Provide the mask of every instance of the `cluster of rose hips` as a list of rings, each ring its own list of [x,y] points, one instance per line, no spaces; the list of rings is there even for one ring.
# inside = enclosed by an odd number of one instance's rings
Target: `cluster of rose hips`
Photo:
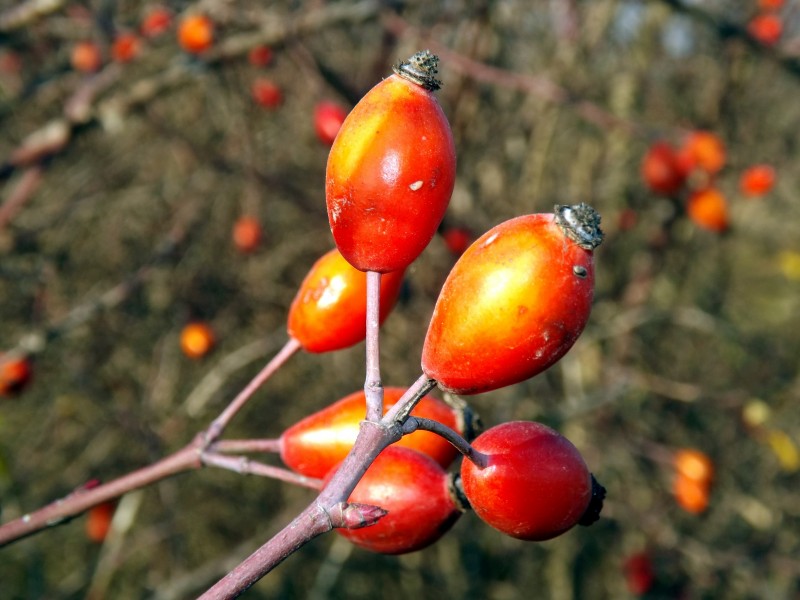
[[[395,73],[374,87],[350,112],[332,143],[326,171],[326,199],[330,226],[337,247],[318,260],[304,280],[290,308],[288,319],[289,346],[314,353],[331,352],[367,339],[369,372],[369,332],[387,317],[397,299],[405,270],[423,251],[439,228],[455,183],[456,154],[449,124],[435,97],[437,59],[426,50],[395,67]],[[353,542],[374,551],[395,554],[417,550],[437,540],[468,507],[494,528],[522,540],[547,540],[580,523],[589,524],[598,518],[604,491],[591,474],[579,451],[562,435],[539,422],[513,421],[489,428],[469,443],[472,422],[462,402],[448,403],[422,393],[410,403],[411,432],[379,454],[350,494],[349,503],[381,507],[383,516],[370,526],[338,530]],[[470,395],[490,391],[531,378],[556,363],[571,347],[587,323],[594,291],[593,251],[602,239],[597,212],[585,204],[557,207],[554,213],[520,216],[492,228],[466,248],[446,280],[435,307],[422,352],[423,377],[450,394]],[[365,388],[300,421],[282,434],[276,444],[285,465],[299,474],[329,483],[356,441],[361,421],[370,416],[370,395],[378,392],[381,415],[408,399],[409,388],[370,388],[369,376]],[[458,473],[446,471],[457,456],[456,447],[465,455]]]
[[[717,177],[726,164],[727,158],[725,144],[716,134],[708,131],[693,131],[686,136],[680,146],[676,147],[664,140],[653,142],[643,157],[641,165],[641,175],[648,188],[656,194],[677,198],[685,193],[685,210],[688,217],[699,227],[719,233],[726,231],[730,226],[730,212],[728,200],[717,184]],[[775,171],[770,165],[758,164],[744,169],[739,180],[739,190],[745,196],[751,198],[761,197],[769,192],[775,184]]]

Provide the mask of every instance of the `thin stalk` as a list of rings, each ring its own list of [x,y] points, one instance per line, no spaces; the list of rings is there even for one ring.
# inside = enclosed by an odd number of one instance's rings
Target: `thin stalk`
[[[34,512],[26,514],[21,517],[0,526],[0,547],[46,528],[60,524],[84,512],[89,508],[118,497],[133,490],[141,488],[181,472],[201,468],[200,451],[202,439],[199,435],[194,441],[182,449],[153,464],[106,483],[90,488],[80,488],[67,496],[53,502]]]
[[[231,456],[205,451],[202,455],[202,461],[204,465],[221,468],[241,474],[255,475],[279,480],[319,491],[322,487],[322,480],[301,475],[284,468],[264,464],[244,456]]]
[[[367,280],[366,343],[366,376],[364,388],[367,408],[366,419],[375,422],[379,422],[383,414],[383,401],[384,393],[380,370],[379,333],[380,323],[380,291],[381,273],[370,271],[366,273]]]
[[[403,425],[403,431],[404,435],[411,433],[417,430],[423,430],[432,432],[442,437],[452,444],[463,456],[477,465],[478,467],[483,468],[488,465],[488,456],[474,449],[468,441],[457,432],[449,427],[435,420],[420,417],[410,416]]]
[[[220,440],[209,446],[209,450],[213,452],[230,453],[280,453],[280,439],[234,439],[232,440]]]
[[[301,348],[299,341],[291,337],[283,347],[231,402],[210,425],[205,432],[205,438],[207,446],[216,441],[233,418],[259,388],[293,355]]]

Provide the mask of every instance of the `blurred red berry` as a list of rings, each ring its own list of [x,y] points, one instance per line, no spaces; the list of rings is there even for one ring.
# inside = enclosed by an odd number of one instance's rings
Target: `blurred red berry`
[[[89,41],[84,41],[74,44],[71,55],[71,66],[77,71],[88,73],[99,70],[102,65],[102,56],[100,48],[96,43]]]
[[[96,543],[100,543],[104,541],[110,529],[116,505],[114,501],[108,501],[93,507],[89,509],[86,522],[85,531],[88,539]]]
[[[111,48],[111,53],[112,57],[115,61],[124,63],[132,61],[138,55],[140,48],[140,41],[138,37],[131,33],[122,33],[115,38]]]
[[[323,100],[318,103],[314,109],[314,126],[317,137],[323,144],[328,145],[332,144],[348,113],[339,105],[331,101]]]
[[[200,321],[187,324],[180,333],[180,346],[186,356],[190,358],[197,359],[201,358],[213,349],[215,342],[215,335],[209,325]]]
[[[641,596],[647,593],[652,587],[655,581],[655,573],[651,557],[645,552],[640,552],[632,555],[627,558],[624,563],[623,568],[628,589],[633,594],[637,596]]]
[[[181,47],[189,53],[198,54],[203,52],[212,46],[214,38],[214,25],[210,18],[204,15],[195,14],[185,17],[180,23],[178,29],[178,40]]]
[[[698,168],[711,175],[718,173],[726,163],[726,150],[724,142],[714,133],[706,131],[693,131],[685,139],[682,151],[686,155],[681,160],[693,168]]]
[[[166,8],[159,6],[155,6],[147,12],[140,25],[140,32],[144,37],[153,38],[165,33],[172,26],[172,13]]]
[[[283,94],[280,88],[272,80],[265,78],[258,78],[253,83],[251,87],[251,94],[254,101],[259,105],[265,108],[274,109],[280,106],[283,101]]]
[[[672,146],[662,141],[651,145],[644,157],[641,166],[641,176],[650,189],[658,194],[672,195],[678,192],[684,184],[686,174],[679,164],[676,153]]]
[[[763,164],[752,166],[745,170],[741,175],[739,184],[741,192],[745,195],[751,197],[759,197],[764,195],[771,191],[775,183],[776,176],[774,168],[769,165]]]
[[[0,355],[0,396],[4,396],[9,397],[18,394],[23,391],[30,381],[32,374],[31,360],[27,357],[13,357]]]
[[[764,45],[769,46],[775,45],[780,40],[783,29],[782,19],[777,15],[772,13],[761,13],[752,18],[747,25],[747,30],[750,35]]]
[[[760,10],[765,11],[776,11],[781,9],[784,4],[784,0],[758,0],[758,6]]]
[[[235,247],[241,252],[245,254],[254,252],[258,247],[262,238],[262,228],[260,222],[254,217],[245,215],[239,218],[235,223],[233,229],[232,236]]]
[[[270,47],[263,45],[259,45],[251,49],[248,54],[248,60],[251,65],[258,67],[263,67],[269,65],[272,61],[273,53]]]
[[[690,219],[700,227],[711,231],[722,232],[728,229],[730,220],[729,215],[728,203],[724,195],[715,188],[712,187],[696,191],[689,197],[687,205],[687,213]]]
[[[446,246],[451,253],[456,257],[460,256],[471,244],[474,240],[474,234],[469,230],[462,227],[452,227],[444,230],[441,234]]]

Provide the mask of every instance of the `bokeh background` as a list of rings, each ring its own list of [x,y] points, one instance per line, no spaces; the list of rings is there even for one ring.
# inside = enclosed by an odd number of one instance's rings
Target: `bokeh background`
[[[111,60],[110,45],[119,31],[137,32],[151,3],[37,1],[0,3],[0,353],[29,356],[34,374],[26,388],[0,401],[0,501],[4,523],[97,478],[106,481],[154,461],[190,442],[284,342],[287,309],[308,268],[333,245],[323,201],[327,146],[314,135],[313,109],[321,99],[349,108],[398,61],[425,47],[440,55],[443,89],[436,94],[452,125],[459,160],[456,188],[442,229],[467,228],[474,236],[515,215],[552,210],[554,203],[588,202],[600,210],[607,238],[598,255],[595,309],[583,337],[560,363],[529,382],[469,399],[487,425],[511,419],[542,420],[575,442],[609,493],[602,520],[541,545],[511,540],[467,514],[433,547],[401,558],[369,554],[330,534],[306,546],[248,592],[247,598],[488,598],[799,598],[800,594],[799,442],[800,266],[799,142],[800,4],[737,0],[352,2],[169,2],[173,21],[163,34],[142,40],[137,57],[124,64]],[[0,550],[0,595],[4,598],[189,598],[199,594],[292,518],[314,497],[311,492],[267,479],[208,469],[178,476],[121,499],[124,514],[103,544],[86,539],[84,516]],[[268,382],[230,427],[229,437],[277,437],[287,425],[364,385],[362,344],[334,354],[296,356]],[[421,344],[437,293],[456,257],[439,235],[410,269],[403,298],[385,324],[381,342],[385,385],[408,385],[418,377]],[[695,172],[671,197],[656,193],[641,179],[641,162],[650,144],[659,139],[677,146],[694,130],[712,131],[726,145],[726,164],[715,176]],[[710,456],[715,471],[706,510],[687,512],[673,496],[675,451],[694,448]],[[722,233],[701,228],[685,214],[687,195],[712,184],[728,201],[731,225]],[[215,45],[197,57],[182,51],[176,40],[176,21],[191,12],[203,12],[216,23]],[[201,360],[188,359],[179,349],[180,330],[190,320],[204,320],[215,330],[217,346]],[[766,196],[749,199],[739,189],[739,175],[758,162],[773,166],[778,181]],[[249,255],[236,251],[231,227],[241,215],[256,216],[264,230],[261,245]],[[70,63],[73,44],[89,39],[102,47],[104,65],[94,75],[77,72]],[[747,23],[769,7],[784,26],[777,40],[760,37]],[[261,77],[279,86],[283,102],[270,108],[254,103],[250,86]],[[269,65],[248,62],[249,50],[264,43],[273,51]]]

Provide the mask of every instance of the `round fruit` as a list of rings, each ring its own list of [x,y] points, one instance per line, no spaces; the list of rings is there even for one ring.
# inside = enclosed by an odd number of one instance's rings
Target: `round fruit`
[[[467,249],[474,240],[472,232],[465,228],[461,227],[451,227],[444,230],[441,234],[448,249],[454,257],[459,257]]]
[[[273,54],[270,47],[263,45],[252,47],[248,54],[248,60],[251,65],[257,67],[264,67],[268,65],[272,62]]]
[[[201,358],[207,354],[215,345],[215,337],[213,332],[209,325],[203,322],[193,322],[186,325],[181,332],[180,337],[180,342],[181,348],[185,355],[190,358],[197,359]]]
[[[698,168],[711,175],[718,173],[726,163],[726,149],[724,143],[718,136],[711,132],[705,131],[694,131],[688,135],[684,143],[681,153],[684,157],[682,160],[693,168]]]
[[[649,148],[642,161],[641,170],[642,177],[650,189],[658,194],[672,195],[678,192],[684,184],[685,178],[685,172],[679,164],[675,151],[667,142],[656,142]]]
[[[347,116],[347,112],[339,105],[330,101],[321,101],[314,107],[314,126],[316,135],[321,142],[326,145],[332,145],[343,123]]]
[[[713,463],[709,456],[698,450],[685,448],[677,451],[674,456],[673,460],[676,471],[679,475],[706,485],[710,484],[713,478],[714,470]]]
[[[472,444],[473,448],[487,457],[487,463],[483,468],[466,459],[462,462],[461,474],[464,493],[476,514],[489,525],[515,538],[532,541],[543,541],[560,535],[581,521],[590,505],[593,493],[592,477],[578,450],[564,437],[547,426],[535,422],[513,421],[490,428],[477,437]]]
[[[456,263],[445,282],[436,304],[424,344],[422,356],[422,370],[442,387],[458,394],[473,394],[489,391],[525,380],[548,368],[569,350],[584,328],[590,314],[594,287],[594,269],[593,250],[602,240],[598,215],[591,207],[583,204],[574,206],[556,206],[556,213],[527,215],[506,221],[487,232],[472,244]]]
[[[77,71],[88,73],[99,70],[102,65],[102,56],[100,48],[96,43],[89,41],[77,42],[73,47],[71,57],[71,66]]]
[[[189,53],[198,54],[210,48],[214,39],[214,25],[210,18],[204,15],[196,14],[185,17],[180,23],[178,29],[178,40],[181,47]]]
[[[150,38],[156,37],[166,32],[171,27],[172,21],[172,13],[166,8],[157,6],[152,8],[144,17],[140,25],[140,31],[143,36]]]
[[[278,108],[283,102],[283,94],[280,88],[270,79],[262,77],[257,79],[252,83],[251,90],[251,94],[253,99],[258,105],[270,109]]]
[[[262,230],[260,222],[255,217],[244,215],[238,219],[234,224],[232,235],[234,245],[239,252],[247,254],[254,252],[258,247],[262,238]]]
[[[783,33],[783,24],[781,19],[778,15],[771,13],[762,13],[753,17],[747,24],[747,30],[750,35],[762,44],[766,46],[772,46],[778,43]]]
[[[339,251],[356,268],[363,271],[388,272],[406,268],[422,252],[434,235],[448,205],[455,181],[456,160],[454,143],[448,122],[432,92],[440,85],[435,78],[437,58],[426,51],[395,67],[395,73],[378,84],[357,104],[344,121],[329,154],[326,175],[326,200],[330,226]]]
[[[422,549],[440,538],[462,514],[462,510],[456,503],[450,490],[451,479],[440,465],[427,456],[407,448],[391,446],[383,450],[366,472],[350,496],[348,502],[378,506],[388,511],[376,524],[358,529],[336,529],[337,532],[355,544],[372,551],[384,554],[402,554]]]
[[[728,204],[725,197],[718,189],[711,187],[695,191],[688,199],[686,208],[689,218],[701,228],[720,233],[728,229],[730,222]]]
[[[359,423],[365,419],[366,407],[365,393],[362,389],[303,419],[286,430],[280,437],[280,452],[283,462],[294,471],[310,477],[322,478],[336,465],[344,459],[354,444],[359,431]],[[456,449],[442,437],[431,432],[419,430],[402,437],[395,445],[416,450],[430,457],[443,467],[449,466],[457,455]],[[462,436],[467,435],[464,413],[431,396],[424,396],[412,412],[413,416],[435,420],[459,432]],[[405,388],[387,387],[384,391],[384,413],[396,403],[405,392]]]
[[[708,484],[695,480],[680,474],[678,474],[674,480],[673,485],[673,490],[677,503],[686,511],[693,514],[699,514],[705,511],[709,505],[710,487]]]
[[[136,58],[140,49],[140,41],[138,37],[131,33],[122,33],[115,38],[111,48],[111,53],[112,57],[115,61],[124,63],[129,62]]]
[[[87,517],[85,529],[88,539],[99,544],[104,541],[110,529],[116,505],[114,501],[108,501],[95,506],[89,509]]]
[[[741,174],[739,185],[740,189],[744,195],[751,197],[759,197],[768,193],[774,187],[776,176],[774,168],[769,165],[763,164],[749,167]]]
[[[29,358],[25,357],[16,357],[0,355],[0,396],[12,396],[22,392],[29,383],[32,376],[32,366]]]
[[[306,351],[316,353],[342,349],[353,345],[365,339],[366,333],[366,274],[353,268],[335,248],[327,253],[314,264],[301,285],[291,305],[288,320],[288,334],[299,342]],[[382,275],[380,294],[380,322],[384,321],[398,299],[404,272],[398,271]]]

